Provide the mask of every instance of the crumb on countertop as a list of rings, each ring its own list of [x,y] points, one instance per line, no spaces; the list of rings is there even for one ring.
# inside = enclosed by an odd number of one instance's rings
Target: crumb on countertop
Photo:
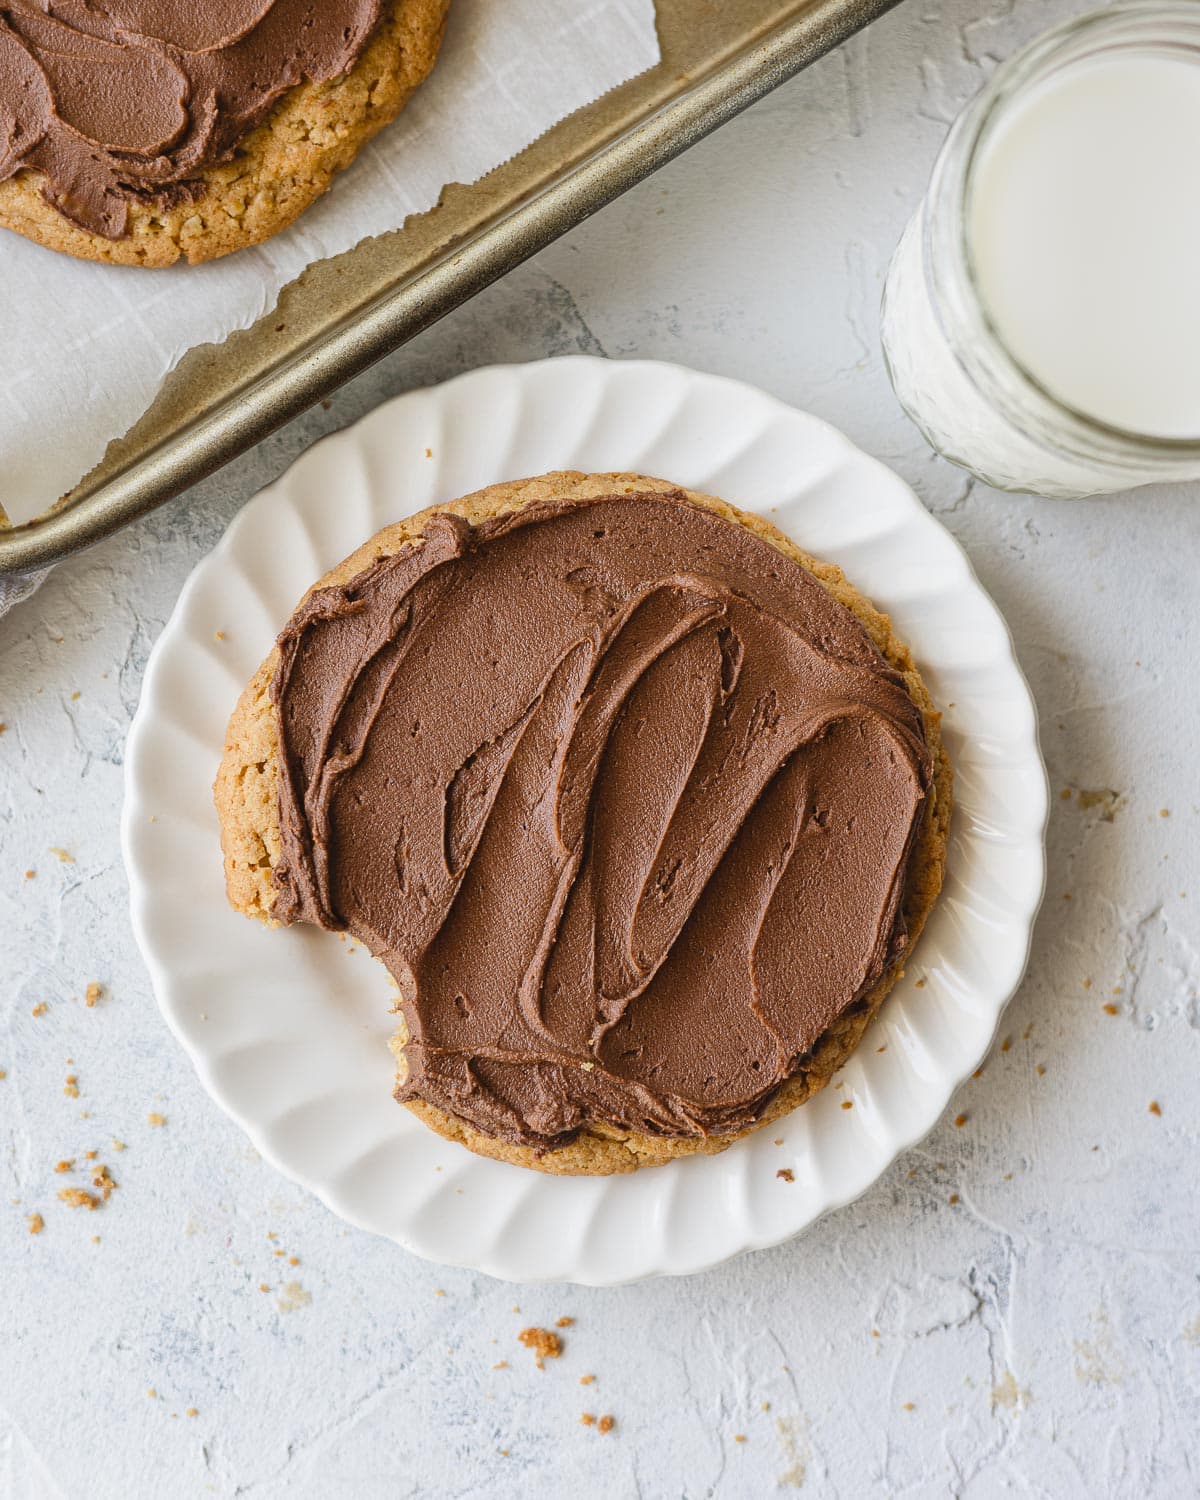
[[[776,1171],[776,1178],[792,1184],[795,1180],[794,1172],[788,1168],[781,1168]]]
[[[56,856],[60,863],[69,864],[75,863],[75,858],[64,848],[54,846],[50,846],[49,852]]]
[[[544,1328],[530,1327],[520,1331],[517,1341],[534,1352],[536,1364],[539,1369],[544,1369],[544,1361],[548,1358],[559,1358],[562,1352],[562,1342],[558,1335]]]
[[[42,1233],[44,1229],[44,1221],[40,1212],[34,1212],[26,1216],[26,1220],[28,1227],[28,1231],[30,1235],[37,1235]]]
[[[615,1418],[610,1414],[599,1417],[597,1424],[597,1430],[601,1433],[608,1433],[615,1427]]]
[[[103,996],[103,987],[97,982],[89,982],[85,991],[85,1001],[88,1008],[93,1008],[98,1000]]]
[[[31,1011],[31,1015],[35,1018],[39,1018],[47,1013],[49,1007],[47,1003],[43,1001],[35,1005]]]
[[[63,1091],[64,1096],[72,1098],[79,1098],[80,1094],[77,1075],[73,1073],[66,1075]]]
[[[1157,1100],[1152,1100],[1148,1107],[1150,1113],[1158,1117],[1162,1117],[1162,1110]]]
[[[81,1208],[85,1207],[90,1211],[95,1211],[100,1205],[102,1200],[100,1196],[81,1188],[70,1187],[59,1190],[57,1197],[71,1208]]]
[[[153,1127],[163,1127],[166,1123],[166,1118],[160,1112],[151,1112],[147,1114],[147,1123]]]
[[[557,1319],[555,1325],[556,1328],[567,1328],[572,1326],[575,1321],[573,1317],[565,1316]]]
[[[969,1116],[965,1113],[961,1113],[956,1116],[953,1122],[956,1128],[963,1128],[968,1122]]]
[[[587,1374],[579,1378],[580,1379],[579,1383],[583,1386],[587,1386],[593,1384],[596,1378],[595,1374]]]

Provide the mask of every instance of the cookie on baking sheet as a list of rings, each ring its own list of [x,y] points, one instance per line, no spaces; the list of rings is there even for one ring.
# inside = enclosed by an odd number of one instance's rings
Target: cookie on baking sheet
[[[217,0],[209,6],[164,6],[161,0],[108,0],[100,7],[77,0],[20,0],[0,9],[0,225],[54,250],[84,259],[150,267],[206,261],[266,240],[295,221],[378,131],[392,121],[435,64],[450,0]]]
[[[230,903],[268,923],[304,921],[353,934],[387,965],[400,990],[396,1096],[433,1129],[479,1153],[549,1172],[607,1174],[723,1147],[811,1098],[847,1058],[900,973],[941,888],[953,783],[936,712],[906,645],[837,568],[808,557],[770,523],[711,497],[635,474],[558,474],[498,485],[386,528],[313,586],[234,710],[215,787]]]

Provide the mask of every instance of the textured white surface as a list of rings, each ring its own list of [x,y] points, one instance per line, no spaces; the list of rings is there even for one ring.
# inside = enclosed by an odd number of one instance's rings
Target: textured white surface
[[[617,1497],[880,1496],[1190,1497],[1200,1484],[1200,1269],[1196,1164],[1200,1138],[1200,858],[1196,851],[1196,487],[1069,504],[995,495],[934,458],[892,401],[876,347],[879,278],[952,114],[999,56],[1072,7],[1027,1],[990,19],[981,0],[905,6],[422,339],[180,503],[60,570],[0,624],[0,1069],[0,1494],[111,1500],[164,1494],[271,1497]],[[901,472],[958,536],[1008,619],[1039,703],[1052,787],[1050,883],[1028,976],[980,1078],[963,1086],[940,1128],[863,1199],[790,1244],[697,1278],[608,1291],[522,1289],[432,1267],[344,1225],[258,1160],[207,1097],[158,1016],[129,932],[117,840],[122,746],[147,654],[188,573],[239,505],[308,443],[398,390],[486,362],[577,350],[677,359],[751,380],[830,419]],[[96,1146],[122,1186],[94,1215],[57,1203],[54,1161]],[[562,1359],[537,1372],[516,1331],[573,1315]],[[618,1416],[607,1437],[577,1424],[582,1410]],[[81,1003],[88,979],[108,987],[95,1009]],[[23,1215],[38,1209],[47,1228],[29,1238]],[[80,1100],[62,1096],[66,1072],[78,1073]]]
[[[776,1244],[864,1191],[902,1150],[927,1135],[954,1090],[980,1061],[1024,966],[1043,884],[1046,789],[1033,707],[1004,626],[955,543],[900,479],[824,423],[744,384],[658,362],[576,357],[478,369],[439,386],[399,397],[312,450],[241,512],[219,546],[194,572],[149,662],[127,749],[122,834],[136,931],[162,1010],[212,1092],[268,1158],[347,1218],[433,1260],[526,1282],[567,1281],[600,1286],[709,1268],[744,1250]],[[211,786],[232,706],[308,587],[385,525],[493,482],[495,474],[541,474],[555,468],[662,475],[769,517],[801,546],[838,565],[892,618],[943,712],[942,733],[956,769],[956,804],[943,895],[902,978],[836,1082],[809,1105],[714,1156],[698,1156],[661,1170],[567,1181],[479,1157],[438,1137],[391,1100],[393,1019],[386,975],[356,946],[305,926],[274,934],[232,912],[224,895]]]

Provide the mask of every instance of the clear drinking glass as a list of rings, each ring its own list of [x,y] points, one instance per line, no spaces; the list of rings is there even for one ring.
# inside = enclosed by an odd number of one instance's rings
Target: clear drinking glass
[[[1200,2],[1129,0],[1054,28],[1003,65],[955,123],[937,161],[926,195],[903,235],[891,262],[883,294],[882,329],[885,364],[899,400],[935,450],[997,488],[1068,498],[1120,490],[1147,483],[1200,477],[1200,439],[1168,440],[1108,426],[1054,398],[1012,355],[985,311],[976,282],[966,224],[975,165],[987,140],[1026,93],[1064,66],[1121,52],[1165,54],[1200,65]],[[1196,164],[1200,172],[1200,142],[1196,143]]]

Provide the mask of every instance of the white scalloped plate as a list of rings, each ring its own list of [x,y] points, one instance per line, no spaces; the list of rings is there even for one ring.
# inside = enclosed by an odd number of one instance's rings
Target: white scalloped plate
[[[1023,971],[1043,883],[1047,793],[1032,702],[1004,623],[955,542],[899,478],[824,423],[745,385],[667,365],[580,358],[481,370],[390,402],[352,428],[317,445],[240,513],[217,549],[196,568],[151,658],[128,748],[123,838],[136,932],[162,1009],[212,1095],[281,1171],[315,1191],[335,1212],[426,1257],[520,1281],[564,1280],[598,1285],[710,1267],[744,1250],[776,1244],[863,1192],[898,1154],[933,1127],[957,1084],[978,1065]],[[809,552],[832,561],[896,620],[945,716],[944,733],[956,770],[956,806],[944,892],[904,977],[832,1088],[782,1121],[719,1154],[605,1179],[551,1177],[478,1157],[436,1136],[391,1100],[391,982],[373,960],[330,935],[306,928],[270,931],[227,908],[211,789],[231,708],[304,590],[384,524],[492,482],[558,468],[642,470],[767,514]]]

